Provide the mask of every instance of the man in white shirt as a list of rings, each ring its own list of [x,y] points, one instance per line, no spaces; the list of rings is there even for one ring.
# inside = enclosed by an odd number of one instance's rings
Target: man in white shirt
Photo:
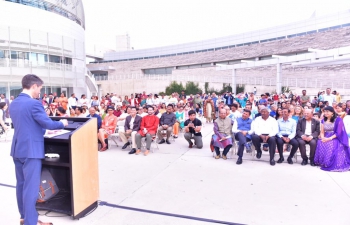
[[[115,104],[116,105],[118,97],[117,98],[117,94],[113,94],[113,96],[111,98],[111,102]]]
[[[89,100],[87,99],[85,94],[82,94],[81,97],[82,98],[78,100],[78,104],[77,105],[81,107],[84,105],[88,106],[89,104]]]
[[[336,102],[336,98],[335,95],[331,94],[331,90],[332,89],[328,88],[327,87],[326,92],[323,96],[323,101],[327,101],[329,104],[330,107],[334,101],[335,102]]]
[[[150,105],[153,106],[154,105],[154,101],[153,96],[152,94],[149,94],[147,99],[146,100],[146,105]]]
[[[68,104],[69,108],[71,108],[75,110],[77,105],[77,101],[74,93],[72,94],[71,95],[71,96],[68,100]]]
[[[172,94],[170,99],[168,100],[168,104],[170,104],[177,105],[178,101],[176,97],[175,98],[175,94]]]
[[[253,129],[254,133],[252,136],[252,141],[257,151],[257,153],[256,158],[260,159],[262,154],[261,147],[261,143],[268,143],[269,147],[270,159],[270,165],[273,166],[275,165],[274,157],[276,148],[276,139],[275,137],[278,132],[278,125],[277,121],[273,118],[269,116],[269,113],[267,108],[265,107],[261,107],[260,110],[261,116],[257,117],[254,121],[252,125],[252,131]]]

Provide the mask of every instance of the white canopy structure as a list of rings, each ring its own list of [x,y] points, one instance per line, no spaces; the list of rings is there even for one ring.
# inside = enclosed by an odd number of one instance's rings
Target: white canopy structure
[[[236,87],[236,69],[254,68],[259,67],[276,65],[277,70],[276,77],[276,88],[277,92],[281,92],[282,84],[282,65],[286,65],[308,67],[319,67],[333,65],[346,64],[350,64],[350,46],[348,47],[344,47],[326,50],[312,49],[308,49],[308,53],[301,54],[297,55],[287,56],[277,55],[273,55],[273,59],[254,61],[242,60],[241,63],[236,64],[232,65],[218,65],[217,70],[227,70],[232,69],[232,87]]]

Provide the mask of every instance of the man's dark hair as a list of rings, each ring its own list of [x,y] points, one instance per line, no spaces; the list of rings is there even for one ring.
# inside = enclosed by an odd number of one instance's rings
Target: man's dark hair
[[[76,110],[80,111],[81,114],[82,112],[82,107],[76,107]]]
[[[190,116],[197,113],[196,112],[195,110],[190,110],[188,113],[189,117]]]
[[[282,112],[284,110],[288,110],[288,113],[290,113],[290,109],[288,108],[282,108]]]
[[[134,106],[130,106],[130,108],[129,106],[130,110],[135,109],[136,110],[138,109]]]
[[[151,105],[147,105],[147,111],[150,107],[151,108],[154,110],[153,106]]]
[[[58,107],[57,110],[58,111],[62,114],[65,114],[66,112],[66,110],[62,107]]]
[[[243,113],[244,112],[250,113],[248,114],[251,115],[251,111],[247,110],[248,109],[243,109]]]
[[[303,91],[302,89],[302,93],[304,90],[306,92],[305,88]]]
[[[72,93],[71,96],[75,95],[76,94]]]
[[[173,109],[174,108],[173,104],[168,104],[167,107],[171,107]]]
[[[238,105],[239,104],[233,103],[231,107],[236,107],[234,108],[238,109]]]
[[[30,89],[35,83],[38,86],[42,86],[44,82],[37,76],[33,74],[29,74],[25,75],[22,79],[22,88],[25,89]]]

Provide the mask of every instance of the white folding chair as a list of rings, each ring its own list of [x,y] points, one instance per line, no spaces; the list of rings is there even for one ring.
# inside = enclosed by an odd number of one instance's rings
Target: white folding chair
[[[119,147],[118,143],[118,139],[120,139],[119,132],[119,131],[123,131],[124,129],[125,120],[121,120],[123,121],[119,121],[118,120],[117,125],[115,129],[115,132],[114,133],[109,135],[108,138],[110,140],[111,140],[115,143],[117,147]]]

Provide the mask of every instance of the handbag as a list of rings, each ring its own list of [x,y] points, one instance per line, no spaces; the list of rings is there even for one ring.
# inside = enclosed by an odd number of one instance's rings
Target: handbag
[[[49,170],[47,168],[43,168],[41,172],[41,177],[40,181],[39,192],[37,202],[41,203],[47,201],[56,195],[59,191],[59,189]]]

